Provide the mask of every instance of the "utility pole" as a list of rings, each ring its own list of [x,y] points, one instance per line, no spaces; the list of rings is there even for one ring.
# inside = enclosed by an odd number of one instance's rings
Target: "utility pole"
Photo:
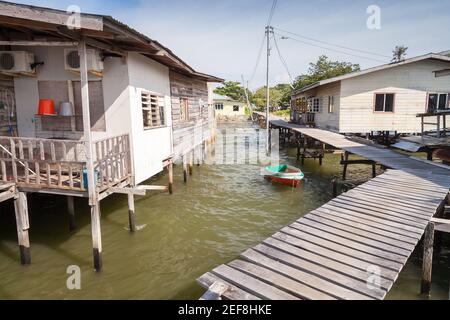
[[[270,47],[270,35],[273,31],[272,32],[273,28],[269,25],[267,26],[266,26],[267,48],[267,60],[266,81],[266,127],[267,131],[266,142],[266,152],[268,156],[270,153],[270,122],[269,118],[270,112],[270,98],[269,77],[270,55],[271,48]]]
[[[248,109],[251,114],[252,122],[253,120],[253,111],[251,107],[248,92],[248,81],[246,87],[245,84],[244,75],[241,75],[242,81],[242,85],[244,89],[247,105]]]

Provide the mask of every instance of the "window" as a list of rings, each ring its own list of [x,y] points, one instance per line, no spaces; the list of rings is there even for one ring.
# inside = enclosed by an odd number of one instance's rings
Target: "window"
[[[180,98],[180,121],[187,122],[185,121],[189,121],[189,99],[185,98]]]
[[[143,115],[143,119],[144,129],[158,128],[159,127],[165,126],[165,103],[164,96],[162,96],[150,93],[151,92],[142,91],[141,95],[141,99]]]
[[[387,93],[383,94],[375,94],[375,109],[374,107],[375,112],[394,112],[395,94]]]
[[[240,108],[239,106],[233,106],[233,112],[239,112]]]
[[[215,109],[218,110],[223,110],[224,108],[223,103],[216,103],[215,105]]]
[[[328,99],[328,113],[334,113],[335,111],[335,97],[333,96],[329,96]]]
[[[322,106],[321,99],[316,97],[314,98],[310,98],[308,101],[308,112],[317,113],[321,113],[322,111]]]
[[[450,103],[449,105],[450,99],[450,94],[444,93],[433,93],[428,95],[428,112],[433,112],[437,110],[442,110],[449,109],[450,107]]]

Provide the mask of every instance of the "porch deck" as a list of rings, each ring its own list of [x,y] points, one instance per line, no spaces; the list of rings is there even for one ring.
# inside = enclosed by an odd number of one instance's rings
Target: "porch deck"
[[[71,193],[78,196],[87,196],[86,166],[87,162],[86,151],[87,146],[85,141],[43,139],[8,137],[0,137],[0,182],[5,183],[13,183],[19,188],[25,191],[34,192],[63,193],[61,194]],[[94,167],[97,178],[97,192],[99,193],[126,181],[130,181],[132,174],[129,139],[128,134],[94,142],[93,147],[93,153]]]

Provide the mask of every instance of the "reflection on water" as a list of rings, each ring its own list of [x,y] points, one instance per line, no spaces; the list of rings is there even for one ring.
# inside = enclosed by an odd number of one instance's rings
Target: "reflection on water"
[[[240,253],[258,243],[311,210],[318,207],[331,199],[331,188],[330,181],[341,174],[338,155],[327,155],[322,167],[313,161],[307,161],[302,168],[307,177],[300,188],[294,190],[288,187],[269,184],[261,177],[259,165],[204,165],[194,168],[194,173],[187,185],[183,185],[181,166],[175,166],[175,195],[153,194],[137,200],[136,205],[138,224],[146,227],[134,235],[126,231],[128,221],[126,196],[115,195],[102,202],[102,228],[104,259],[104,271],[98,275],[93,272],[91,264],[91,243],[88,205],[82,200],[76,202],[78,230],[69,234],[64,197],[30,196],[32,230],[31,237],[33,266],[21,267],[18,262],[18,254],[12,205],[7,203],[0,206],[0,299],[197,299],[204,291],[194,282],[197,277],[219,265],[237,258]],[[395,299],[417,299],[420,282],[420,252],[416,252],[389,297]],[[433,298],[444,299],[448,298],[449,248],[444,246],[442,255],[436,261],[433,276]],[[69,291],[66,287],[66,268],[70,265],[79,265],[82,271],[82,291]],[[350,167],[350,176],[370,179],[371,169],[364,166]],[[296,150],[283,150],[280,155],[284,163],[300,166],[295,159]],[[168,177],[162,176],[152,180],[153,184],[165,184]]]

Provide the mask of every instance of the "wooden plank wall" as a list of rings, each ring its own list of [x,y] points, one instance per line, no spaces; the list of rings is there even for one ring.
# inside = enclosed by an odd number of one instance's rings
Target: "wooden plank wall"
[[[215,120],[211,110],[212,106],[208,106],[208,91],[207,82],[192,78],[172,71],[170,72],[171,94],[172,116],[173,124],[174,154],[176,159],[190,151],[205,140],[211,137],[211,129],[212,124]],[[181,105],[180,100],[182,98],[188,99],[188,111],[189,117],[187,121],[182,119],[180,109]],[[202,108],[199,101],[203,101],[204,106]]]
[[[0,75],[0,101],[4,99],[7,100],[11,100],[8,98],[12,93],[13,100],[15,100],[14,93],[14,85],[13,78]],[[11,114],[8,114],[8,110],[6,109],[0,109],[0,135],[5,136],[9,135],[8,130],[8,118]],[[15,124],[15,115],[12,123]],[[8,103],[8,101],[2,101]],[[15,101],[11,102],[15,103]]]

